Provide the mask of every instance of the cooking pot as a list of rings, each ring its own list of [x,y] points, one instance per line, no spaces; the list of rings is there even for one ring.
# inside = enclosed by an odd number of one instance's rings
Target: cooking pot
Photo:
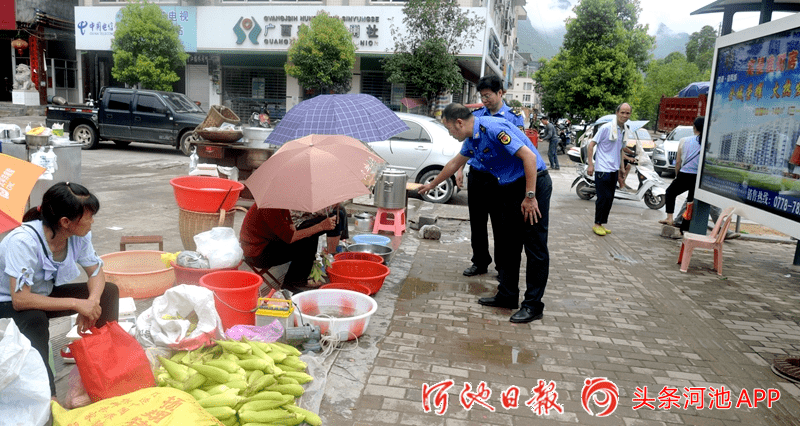
[[[375,188],[375,206],[386,209],[396,209],[405,208],[406,204],[406,191],[407,175],[402,170],[387,168],[378,176]]]
[[[374,216],[371,214],[363,212],[365,213],[354,214],[355,222],[355,227],[357,231],[364,232],[372,232],[374,224]]]

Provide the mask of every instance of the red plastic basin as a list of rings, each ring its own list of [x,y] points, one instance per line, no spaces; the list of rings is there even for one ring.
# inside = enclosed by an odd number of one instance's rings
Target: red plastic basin
[[[365,260],[336,260],[325,270],[331,283],[354,283],[366,286],[370,291],[370,295],[377,293],[383,285],[385,278],[390,274],[390,268],[382,264]]]
[[[177,205],[182,209],[195,212],[214,213],[219,212],[220,208],[228,211],[234,207],[244,186],[242,183],[226,179],[206,176],[183,176],[171,179],[170,183],[173,187]]]

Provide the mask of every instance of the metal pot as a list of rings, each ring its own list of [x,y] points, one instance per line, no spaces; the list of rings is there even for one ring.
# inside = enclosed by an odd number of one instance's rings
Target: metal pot
[[[371,214],[365,212],[354,215],[355,221],[355,227],[357,231],[364,232],[372,232],[374,224],[374,216]]]
[[[375,206],[386,209],[396,209],[405,208],[406,204],[406,191],[407,175],[401,170],[388,168],[384,170],[382,174],[378,176],[375,188]]]
[[[347,247],[347,252],[360,252],[371,253],[376,254],[380,256],[384,259],[384,264],[388,264],[394,252],[394,250],[390,247],[377,244],[352,244]]]

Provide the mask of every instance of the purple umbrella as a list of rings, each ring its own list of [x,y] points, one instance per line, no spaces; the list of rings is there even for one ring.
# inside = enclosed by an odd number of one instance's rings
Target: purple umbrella
[[[408,126],[392,111],[376,98],[366,94],[342,94],[338,95],[321,95],[302,102],[290,109],[267,138],[265,142],[277,145],[312,134],[346,135],[365,142],[369,142],[386,140],[403,131],[408,130]]]

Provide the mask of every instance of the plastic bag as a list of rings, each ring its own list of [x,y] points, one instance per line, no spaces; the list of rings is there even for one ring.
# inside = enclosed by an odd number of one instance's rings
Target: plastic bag
[[[68,345],[74,357],[82,379],[83,384],[91,400],[95,402],[108,398],[124,395],[145,388],[155,386],[155,379],[144,351],[140,344],[113,320],[99,328],[91,326],[90,333]]]
[[[197,251],[208,259],[210,268],[214,269],[221,268],[229,268],[236,267],[243,260],[243,251],[233,229],[228,227],[215,227],[210,230],[200,233],[194,236]]]
[[[123,396],[106,399],[88,406],[67,411],[56,402],[52,402],[53,424],[57,426],[61,425],[80,426],[90,426],[100,424],[113,425],[182,426],[186,425],[201,426],[221,425],[221,423],[197,403],[192,396],[185,392],[168,387],[146,388]],[[51,408],[48,400],[48,414]]]
[[[223,337],[222,322],[216,310],[213,292],[203,287],[192,285],[182,284],[167,290],[162,296],[155,297],[151,307],[144,311],[137,319],[137,338],[144,347],[163,347],[178,350],[191,350],[204,346],[210,346],[213,340]]]
[[[69,388],[66,396],[64,400],[64,407],[70,409],[79,408],[91,404],[91,400],[83,385],[79,370],[78,368],[74,368],[70,371],[68,380]]]
[[[176,264],[181,267],[199,269],[209,269],[210,267],[208,259],[200,253],[193,251],[183,251],[178,254],[176,261]]]
[[[21,333],[12,318],[0,319],[0,414],[1,418],[11,422],[6,424],[29,425],[43,425],[48,421],[50,413],[50,386],[45,364],[40,355],[31,345],[30,340]]]
[[[262,326],[256,326],[237,324],[225,331],[227,339],[239,340],[243,337],[247,338],[248,340],[259,341],[268,343],[278,341],[283,335],[285,330],[280,320],[276,319],[268,325]]]
[[[57,157],[53,150],[52,146],[42,146],[35,152],[30,155],[30,162],[45,168],[45,172],[37,179],[41,180],[53,180],[53,175],[58,168],[57,165]]]

